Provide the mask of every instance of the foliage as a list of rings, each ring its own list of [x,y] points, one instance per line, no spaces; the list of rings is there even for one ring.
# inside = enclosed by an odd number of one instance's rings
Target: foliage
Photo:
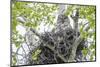
[[[36,51],[32,53],[32,59],[34,60],[38,60],[38,57],[41,52],[40,48],[39,50],[38,48]]]
[[[11,22],[12,26],[12,45],[14,43],[16,47],[16,48],[20,48],[20,44],[26,40],[22,40],[25,38],[23,37],[19,34],[18,35],[18,31],[16,29],[17,26],[20,25],[29,27],[34,28],[36,29],[38,25],[39,27],[39,24],[43,22],[40,22],[44,20],[44,23],[48,23],[53,24],[53,23],[55,16],[54,17],[51,13],[57,9],[57,5],[47,4],[41,3],[37,3],[23,2],[19,2],[13,1],[12,4],[12,24]],[[27,19],[28,19],[26,22],[21,24],[16,18],[20,16],[22,16],[26,18]],[[16,40],[21,39],[18,41]]]
[[[14,44],[18,50],[18,48],[20,48],[22,43],[25,42],[25,36],[23,36],[17,32],[19,31],[16,30],[16,28],[18,25],[22,25],[24,27],[28,27],[32,28],[37,29],[40,24],[43,23],[47,23],[45,24],[50,23],[52,25],[54,25],[54,21],[55,17],[53,14],[53,12],[55,12],[58,8],[58,4],[51,4],[39,3],[23,2],[19,2],[13,1],[12,4],[12,11],[11,9],[12,13],[12,24],[11,22],[12,30],[12,37],[11,41],[12,39],[12,44]],[[96,49],[95,45],[96,46],[95,42],[96,36],[95,30],[96,26],[95,28],[96,23],[95,20],[96,20],[95,15],[95,10],[96,10],[95,6],[89,6],[73,5],[68,5],[68,8],[65,14],[66,15],[71,15],[73,9],[77,8],[77,7],[79,8],[80,18],[85,18],[89,21],[89,25],[90,25],[87,31],[83,31],[84,25],[81,25],[80,32],[81,32],[81,36],[85,38],[86,40],[91,39],[93,39],[92,43],[90,43],[91,45],[87,48],[89,49],[85,49],[85,47],[83,51],[84,56],[88,55],[89,51],[91,52],[90,59],[92,61],[95,59],[92,57],[95,57],[95,47]],[[42,50],[37,50],[36,52],[32,54],[33,60],[36,60],[38,55],[41,51]],[[25,17],[26,21],[25,19],[25,23],[21,23],[17,20],[17,16],[18,17],[20,16]],[[16,58],[14,54],[13,58],[12,62],[14,62],[11,64],[16,65],[16,61],[17,63]],[[92,33],[91,31],[92,29]]]

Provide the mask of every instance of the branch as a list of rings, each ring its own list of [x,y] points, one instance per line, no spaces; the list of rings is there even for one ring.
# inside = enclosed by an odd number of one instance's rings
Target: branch
[[[72,49],[68,62],[71,62],[76,61],[74,60],[76,55],[76,51],[78,46],[82,40],[81,36],[79,36],[75,41],[73,44]]]
[[[67,62],[66,58],[65,58],[60,54],[56,51],[55,50],[52,46],[48,45],[45,46],[47,47],[57,54],[57,56],[61,59],[63,60],[61,61]]]
[[[60,59],[62,59],[62,61],[67,62],[66,58],[65,58],[60,54],[56,51],[55,51],[54,47],[53,47],[49,45],[45,45],[43,45],[47,47],[57,54]],[[41,40],[43,40],[43,39],[36,31],[31,28],[31,31],[36,34],[36,35],[40,37]],[[47,42],[43,41],[45,44],[47,44]],[[40,45],[39,44],[39,46],[40,46]],[[38,48],[38,47],[37,46],[37,48]]]
[[[75,8],[77,9],[74,9],[71,16],[74,22],[73,24],[74,28],[74,29],[76,32],[76,38],[78,35],[78,25],[79,13],[79,8]]]
[[[65,11],[65,5],[60,4],[58,10],[58,15],[64,15]]]
[[[40,38],[41,38],[41,36],[38,32],[31,28],[30,27],[30,32],[31,30],[34,34]]]

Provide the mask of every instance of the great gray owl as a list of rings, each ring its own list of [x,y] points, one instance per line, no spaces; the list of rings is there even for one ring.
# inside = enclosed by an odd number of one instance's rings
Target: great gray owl
[[[58,15],[57,24],[55,25],[57,25],[56,29],[57,31],[61,30],[65,30],[67,28],[71,28],[70,21],[69,17],[64,15]]]

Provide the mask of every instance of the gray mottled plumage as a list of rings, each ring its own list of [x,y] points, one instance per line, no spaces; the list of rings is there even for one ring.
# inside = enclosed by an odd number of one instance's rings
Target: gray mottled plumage
[[[56,26],[57,31],[61,30],[65,30],[65,29],[70,27],[71,29],[70,25],[70,21],[68,17],[69,16],[62,15],[58,15],[57,24],[57,28]]]

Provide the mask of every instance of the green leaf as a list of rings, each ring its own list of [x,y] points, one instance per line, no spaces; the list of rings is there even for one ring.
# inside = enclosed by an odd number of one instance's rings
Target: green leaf
[[[38,49],[36,51],[32,53],[32,58],[33,60],[37,60],[38,59],[38,55],[42,52],[40,51],[42,50]]]
[[[83,49],[82,52],[85,57],[88,53],[88,50],[87,49]]]
[[[16,41],[15,44],[15,45],[18,49],[20,46],[20,42]]]
[[[16,56],[15,54],[12,58],[12,65],[16,65],[17,59],[16,60]]]
[[[94,49],[95,47],[95,45],[94,44],[90,44],[92,45],[88,48],[90,49]]]

